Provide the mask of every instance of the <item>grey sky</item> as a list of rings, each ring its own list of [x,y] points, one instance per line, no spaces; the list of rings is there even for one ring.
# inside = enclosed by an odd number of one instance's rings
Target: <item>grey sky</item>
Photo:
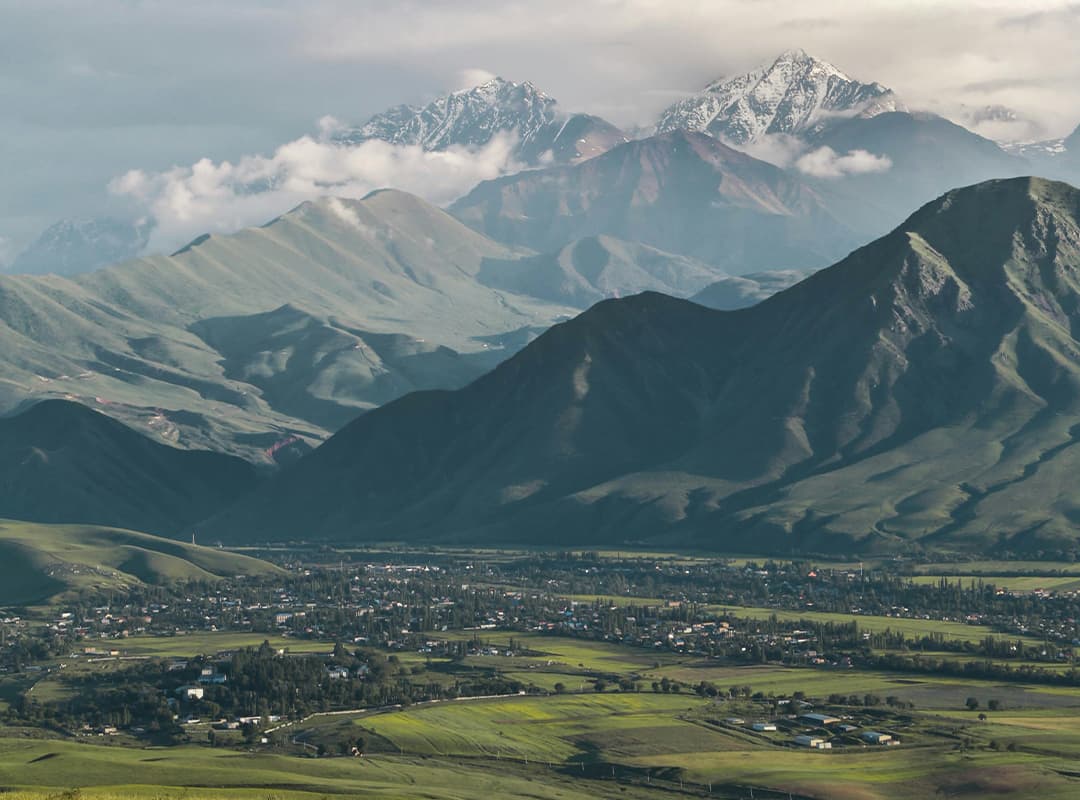
[[[119,201],[104,190],[109,180],[131,169],[155,171],[209,157],[215,161],[266,152],[315,128],[323,114],[354,122],[397,102],[418,102],[458,85],[467,70],[482,70],[536,83],[571,109],[589,110],[623,124],[644,123],[674,98],[724,74],[743,71],[789,47],[801,47],[865,80],[878,80],[893,88],[912,105],[952,113],[961,105],[1005,104],[1035,119],[1049,134],[1062,135],[1080,123],[1080,2],[984,0],[965,2],[809,0],[411,0],[307,0],[300,2],[109,0],[0,0],[0,236],[14,249],[57,217],[100,213]]]

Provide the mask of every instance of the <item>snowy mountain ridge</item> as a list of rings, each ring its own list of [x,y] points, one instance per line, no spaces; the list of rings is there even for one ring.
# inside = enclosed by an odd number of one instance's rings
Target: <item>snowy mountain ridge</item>
[[[700,93],[676,103],[663,112],[656,126],[657,134],[679,129],[704,132],[738,145],[751,143],[768,134],[802,135],[832,116],[872,116],[892,111],[902,111],[907,109],[890,89],[878,83],[862,83],[853,79],[832,64],[812,57],[802,50],[790,50],[781,54],[772,64],[735,77],[720,79],[710,84]]]
[[[599,118],[584,114],[568,115],[559,110],[556,100],[528,81],[520,83],[496,77],[474,87],[454,92],[436,99],[424,106],[402,105],[376,115],[362,125],[344,130],[334,140],[343,145],[356,145],[375,139],[398,145],[420,146],[426,150],[444,150],[455,146],[478,147],[488,144],[496,135],[509,134],[517,137],[517,154],[524,163],[538,163],[545,160],[571,162],[596,155],[627,139],[620,130]]]

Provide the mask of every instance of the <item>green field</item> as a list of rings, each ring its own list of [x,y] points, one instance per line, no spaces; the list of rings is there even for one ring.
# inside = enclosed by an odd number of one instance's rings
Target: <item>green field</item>
[[[530,666],[559,667],[606,673],[639,672],[650,668],[657,663],[676,663],[684,659],[673,653],[657,653],[624,647],[610,643],[537,634],[511,634],[501,631],[478,631],[474,634],[485,644],[505,648],[512,638],[518,648],[525,648],[539,654],[535,656],[520,656],[508,659],[497,657],[476,657],[470,663],[480,665],[489,664],[519,671]],[[437,638],[448,640],[472,639],[474,632],[460,632],[449,634],[439,634]]]
[[[517,798],[579,800],[597,797],[654,798],[678,795],[746,798],[751,787],[829,800],[919,800],[936,795],[974,800],[994,796],[1057,800],[1080,795],[1080,783],[1067,775],[1080,752],[1080,689],[1020,685],[861,671],[764,666],[721,666],[700,657],[664,655],[604,643],[531,634],[513,634],[515,645],[530,656],[471,656],[459,663],[402,653],[399,662],[426,668],[433,680],[493,669],[537,686],[564,682],[569,693],[424,703],[398,711],[316,716],[281,733],[280,746],[249,752],[194,744],[164,749],[56,739],[26,739],[14,731],[0,738],[0,790],[20,790],[11,800],[39,800],[76,787],[89,799],[215,800],[228,797],[291,800],[355,796],[379,798]],[[772,717],[768,701],[705,699],[688,689],[702,680],[721,687],[746,686],[766,696],[893,695],[916,705],[913,711],[849,708],[865,727],[885,715],[885,726],[900,726],[901,748],[865,748],[855,742],[828,753],[809,752],[790,745],[794,729],[761,735],[721,721],[733,713],[748,719]],[[262,642],[260,635],[207,634],[140,641],[161,655],[216,651]],[[593,691],[589,673],[639,675],[643,692]],[[362,737],[368,742],[364,758],[304,758],[319,742],[337,753],[336,743]],[[967,697],[976,697],[985,709],[993,699],[1004,707],[983,721],[964,708]],[[650,692],[649,683],[664,677],[684,683],[681,693]],[[328,645],[273,639],[273,645],[323,647]],[[480,636],[505,648],[511,635]],[[102,662],[93,668],[122,669],[122,662]]]
[[[21,741],[0,738],[0,787],[30,793],[3,796],[39,800],[78,787],[80,796],[102,800],[117,798],[212,800],[219,798],[257,798],[261,800],[312,800],[330,797],[356,797],[409,800],[435,797],[451,800],[470,800],[477,797],[583,800],[599,796],[642,797],[614,786],[582,786],[551,770],[529,770],[511,763],[455,762],[412,757],[378,756],[355,759],[309,759],[265,753],[253,754],[194,746],[159,749],[132,749],[57,741]]]
[[[986,576],[997,575],[1018,575],[1022,574],[1041,575],[1069,575],[1080,576],[1080,564],[1066,561],[994,560],[974,560],[972,561],[936,563],[924,563],[915,565],[913,571],[920,574],[935,575],[943,575],[969,574]]]
[[[704,703],[698,696],[636,693],[584,694],[435,704],[406,713],[389,713],[358,719],[356,724],[382,738],[404,752],[423,755],[508,757],[553,762],[588,760],[598,746],[623,752],[628,748],[639,749],[648,741],[651,752],[675,752],[688,740],[712,741],[717,747],[730,744],[728,739],[684,720],[679,715],[700,710]]]
[[[980,582],[1015,592],[1031,592],[1037,590],[1060,592],[1071,592],[1080,590],[1080,575],[1038,576],[986,576],[970,574],[949,575],[943,573],[932,575],[919,575],[912,578],[913,583],[927,585],[937,585],[944,577],[950,584],[959,583],[966,588],[974,582]]]
[[[935,634],[957,641],[978,641],[989,635],[1004,636],[987,626],[950,621],[928,620],[801,610],[796,611],[770,608],[717,605],[708,607],[712,613],[730,613],[738,619],[753,620],[766,620],[773,616],[782,621],[795,622],[801,621],[843,623],[856,622],[862,630],[878,632],[887,630],[904,633],[907,637],[918,637]],[[1032,637],[1009,636],[1010,639],[1020,639],[1033,646],[1041,644],[1041,640]]]
[[[293,653],[327,653],[333,650],[333,643],[299,639],[256,633],[220,632],[200,632],[166,637],[133,637],[124,640],[121,646],[125,655],[160,657],[185,657],[199,655],[212,655],[223,651],[259,646],[266,640],[275,648],[283,648]]]

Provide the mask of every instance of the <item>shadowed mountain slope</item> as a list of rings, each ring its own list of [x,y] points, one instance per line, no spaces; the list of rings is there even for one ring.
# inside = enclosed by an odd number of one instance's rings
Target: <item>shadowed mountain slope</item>
[[[176,533],[253,489],[257,481],[254,467],[238,458],[210,452],[179,450],[151,440],[111,418],[72,402],[52,400],[40,402],[16,416],[0,419],[0,518],[56,523],[92,523],[167,534]]]
[[[215,535],[242,538],[426,539],[519,542],[676,542],[736,550],[887,551],[926,546],[1022,549],[1072,544],[1080,503],[1068,478],[1080,464],[1080,345],[1072,334],[1080,322],[1080,192],[1063,184],[1027,178],[993,182],[951,192],[919,210],[894,232],[750,309],[724,313],[652,293],[602,304],[545,334],[516,356],[462,391],[415,393],[365,416],[212,523]]]

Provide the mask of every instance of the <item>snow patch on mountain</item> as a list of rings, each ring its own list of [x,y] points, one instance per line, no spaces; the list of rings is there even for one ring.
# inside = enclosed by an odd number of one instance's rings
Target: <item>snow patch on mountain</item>
[[[586,114],[570,115],[563,113],[554,99],[527,81],[520,84],[494,76],[478,85],[450,93],[423,106],[402,105],[376,115],[361,126],[347,128],[336,133],[334,140],[340,145],[353,146],[369,141],[379,140],[398,145],[416,146],[428,151],[440,151],[455,147],[484,147],[497,135],[514,135],[518,141],[516,156],[524,162],[533,164],[573,162],[596,155],[627,139],[614,125]]]
[[[904,104],[886,87],[878,83],[862,83],[853,79],[833,65],[810,56],[801,50],[791,50],[780,55],[772,64],[735,77],[718,80],[708,85],[701,93],[676,103],[663,112],[656,127],[658,133],[681,129],[705,132],[736,145],[746,145],[777,134],[798,136],[810,132],[834,116],[874,116],[885,112],[906,110]]]

